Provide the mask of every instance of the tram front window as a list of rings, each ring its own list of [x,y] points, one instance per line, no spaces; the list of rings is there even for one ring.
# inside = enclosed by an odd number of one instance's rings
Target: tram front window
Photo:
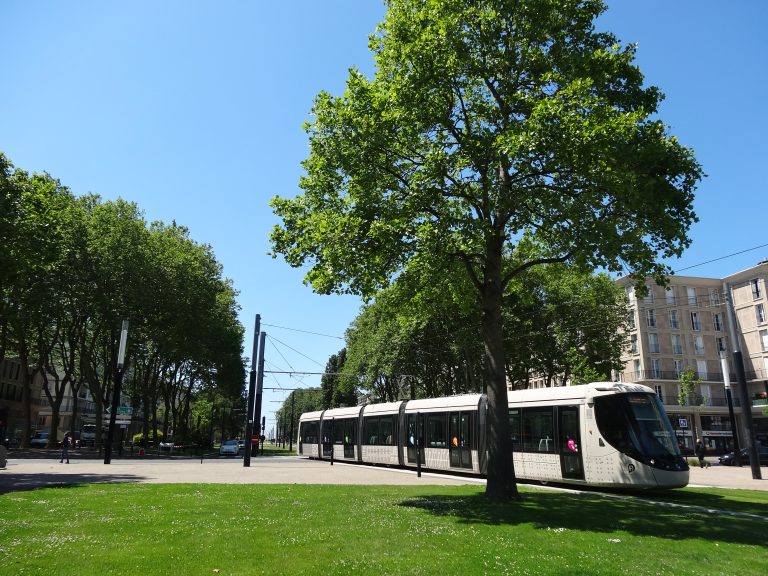
[[[671,425],[655,395],[638,393],[596,397],[594,401],[596,420],[600,432],[606,441],[622,453],[652,466],[668,469],[672,467],[676,469],[683,461]]]

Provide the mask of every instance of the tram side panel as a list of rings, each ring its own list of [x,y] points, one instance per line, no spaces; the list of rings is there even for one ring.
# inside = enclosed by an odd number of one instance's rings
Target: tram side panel
[[[486,397],[479,395],[466,395],[468,396],[409,402],[401,420],[401,429],[404,437],[400,447],[404,465],[413,468],[417,467],[417,441],[420,454],[422,466],[428,469],[443,471],[480,474],[485,472],[485,434],[480,434],[479,425],[485,426],[485,418],[479,416],[478,407]]]

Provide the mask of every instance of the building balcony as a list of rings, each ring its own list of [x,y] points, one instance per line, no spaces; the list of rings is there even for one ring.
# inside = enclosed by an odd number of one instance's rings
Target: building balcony
[[[679,382],[681,374],[676,371],[665,371],[641,370],[639,371],[629,371],[624,373],[625,377],[640,382],[647,380],[653,380],[658,381],[662,380]],[[704,374],[695,374],[700,377],[703,383],[723,383],[724,381],[722,372],[708,372]],[[745,372],[747,384],[754,381],[761,382],[768,380],[768,376],[764,370]],[[734,384],[738,382],[737,377],[735,373],[729,373],[730,383]]]
[[[726,395],[715,395],[707,397],[695,393],[688,396],[683,406],[696,406],[719,407],[728,407]],[[679,406],[679,396],[664,396],[662,399],[663,403],[668,406]],[[740,407],[741,404],[737,394],[732,394],[733,407]]]

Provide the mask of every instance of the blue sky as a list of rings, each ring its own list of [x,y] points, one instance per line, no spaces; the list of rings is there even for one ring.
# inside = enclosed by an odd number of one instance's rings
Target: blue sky
[[[132,2],[0,0],[0,53],[4,54],[0,110],[0,148],[16,166],[29,171],[47,171],[78,194],[94,192],[107,199],[121,197],[138,203],[148,220],[174,221],[190,228],[193,239],[210,245],[240,294],[241,319],[247,330],[245,353],[250,357],[255,313],[259,313],[269,338],[266,348],[267,370],[322,371],[328,357],[343,347],[342,334],[359,310],[359,299],[349,296],[318,296],[302,283],[303,273],[269,257],[268,233],[276,221],[267,204],[272,195],[293,196],[308,149],[302,125],[319,90],[341,94],[350,66],[371,73],[373,61],[366,42],[385,12],[380,0],[301,0],[265,1],[137,0]],[[598,27],[613,31],[623,43],[638,42],[637,60],[649,84],[658,85],[667,96],[659,114],[684,144],[693,147],[708,176],[698,189],[695,207],[701,220],[692,230],[693,245],[673,267],[680,269],[767,243],[763,169],[766,164],[768,53],[763,27],[768,19],[768,3],[759,0],[725,3],[715,0],[612,0]],[[767,247],[680,272],[685,275],[720,277],[749,267],[768,256]],[[317,386],[320,377],[268,374],[264,386]],[[269,420],[286,393],[266,391],[263,408]],[[280,326],[334,337],[302,333]]]

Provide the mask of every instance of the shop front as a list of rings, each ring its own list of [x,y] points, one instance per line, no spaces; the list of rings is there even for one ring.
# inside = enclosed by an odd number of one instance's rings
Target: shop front
[[[675,433],[681,453],[686,454],[693,454],[695,445],[694,422],[693,414],[679,413],[670,413],[669,418]]]
[[[734,447],[732,428],[732,424],[729,416],[715,415],[701,415],[702,438],[705,446],[708,452],[720,455],[733,451]]]

